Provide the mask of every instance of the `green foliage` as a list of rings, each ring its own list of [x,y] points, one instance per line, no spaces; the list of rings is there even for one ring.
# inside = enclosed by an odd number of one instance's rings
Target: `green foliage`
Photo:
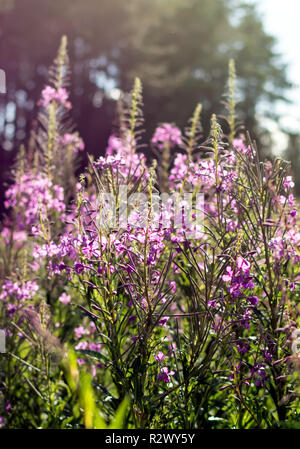
[[[90,166],[77,185],[72,162],[77,160],[70,147],[64,154],[59,142],[66,130],[64,121],[66,105],[55,97],[43,107],[35,150],[38,157],[33,167],[23,161],[26,153],[22,147],[16,166],[13,192],[17,192],[6,231],[9,235],[8,245],[1,240],[1,269],[5,276],[0,306],[1,325],[8,330],[7,353],[3,355],[0,377],[1,413],[5,413],[7,428],[77,428],[100,429],[129,428],[297,428],[299,411],[299,357],[295,333],[299,325],[298,242],[293,227],[298,230],[288,174],[289,164],[285,161],[261,162],[255,145],[248,135],[246,143],[233,143],[238,127],[236,120],[235,67],[230,61],[224,130],[215,113],[211,115],[209,136],[205,141],[200,120],[202,106],[198,104],[182,139],[180,130],[170,125],[167,129],[179,139],[181,167],[187,171],[172,184],[169,175],[174,147],[170,137],[164,138],[157,160],[147,167],[145,156],[137,152],[143,119],[141,80],[136,78],[131,95],[123,97],[120,137],[114,140],[125,152],[94,161],[90,156]],[[188,193],[193,182],[195,186],[193,193],[204,192],[209,206],[201,238],[186,239],[186,229],[178,231],[171,226],[160,233],[151,227],[153,196],[168,187],[173,192]],[[145,193],[147,202],[145,227],[112,229],[98,221],[103,208],[95,199],[108,192],[113,195],[119,212],[122,206],[120,191],[125,180],[130,193]],[[65,38],[63,37],[51,78],[56,93],[65,83],[68,61]],[[36,178],[40,169],[49,182],[43,212],[40,184],[36,199],[31,182],[27,193],[22,175],[31,171]],[[54,192],[63,192],[62,185],[66,188],[63,199],[55,198],[60,210],[47,207]],[[35,201],[35,226],[25,220],[32,197]],[[15,226],[20,224],[26,238],[20,241],[14,237]],[[274,236],[278,237],[283,246],[278,252]],[[73,158],[64,159],[68,151]],[[165,133],[162,124],[157,131]]]

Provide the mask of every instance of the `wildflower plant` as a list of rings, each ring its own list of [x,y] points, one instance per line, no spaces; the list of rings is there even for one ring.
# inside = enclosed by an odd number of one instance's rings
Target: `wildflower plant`
[[[226,115],[228,134],[223,131],[218,116],[212,115],[210,136],[202,136],[200,103],[184,131],[174,124],[160,123],[154,134],[147,153],[142,144],[142,82],[136,78],[131,94],[122,99],[119,133],[110,137],[105,155],[95,159],[89,156],[89,164],[77,181],[75,173],[79,153],[84,150],[84,144],[70,120],[71,105],[67,89],[68,70],[67,41],[63,38],[48,84],[42,93],[39,129],[33,134],[34,152],[32,159],[23,147],[16,163],[12,185],[6,191],[7,214],[2,223],[0,317],[7,339],[7,353],[3,355],[0,390],[2,427],[106,428],[110,425],[131,428],[271,428],[296,425],[299,411],[298,381],[299,367],[298,343],[299,263],[300,230],[289,164],[284,160],[260,161],[258,150],[249,135],[237,129],[234,62],[230,61]]]

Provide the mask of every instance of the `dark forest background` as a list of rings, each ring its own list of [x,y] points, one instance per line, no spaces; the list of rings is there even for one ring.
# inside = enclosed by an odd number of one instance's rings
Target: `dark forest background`
[[[146,138],[150,137],[157,122],[165,121],[174,122],[181,127],[185,125],[198,101],[203,104],[202,122],[207,134],[211,112],[223,113],[222,97],[226,83],[229,58],[235,59],[238,74],[239,106],[240,118],[257,141],[264,155],[270,155],[272,150],[272,136],[257,121],[257,110],[263,106],[266,115],[276,120],[273,106],[279,101],[285,101],[286,93],[291,86],[286,74],[286,67],[281,56],[275,52],[275,38],[266,33],[255,6],[235,0],[0,0],[0,68],[6,72],[7,82],[7,93],[0,96],[0,130],[1,186],[7,177],[8,168],[12,162],[21,143],[28,144],[31,128],[35,126],[38,99],[47,79],[48,69],[57,52],[61,36],[67,34],[70,60],[72,115],[83,138],[88,152],[98,156],[104,153],[106,144],[116,118],[116,99],[118,90],[127,91],[131,89],[135,75],[143,81],[146,129]],[[292,161],[294,172],[299,171],[299,135],[289,135],[289,145],[285,153]],[[3,199],[3,191],[1,187],[1,203]]]

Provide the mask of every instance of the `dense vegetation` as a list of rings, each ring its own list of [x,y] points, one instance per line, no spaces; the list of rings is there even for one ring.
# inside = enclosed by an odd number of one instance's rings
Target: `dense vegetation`
[[[184,127],[196,103],[201,102],[203,106],[201,120],[206,136],[209,132],[211,113],[222,114],[222,96],[227,77],[227,62],[232,57],[239,68],[238,89],[238,117],[259,143],[261,153],[271,150],[271,137],[257,117],[263,106],[264,114],[274,118],[276,102],[280,99],[284,101],[289,86],[283,57],[277,53],[275,45],[276,41],[264,28],[261,15],[257,7],[241,0],[132,0],[125,1],[121,0],[9,0],[0,3],[0,41],[1,69],[5,70],[7,78],[7,96],[0,96],[0,111],[3,115],[0,124],[0,143],[4,165],[9,165],[21,143],[29,144],[31,130],[36,118],[36,104],[42,89],[46,82],[49,63],[56,51],[60,37],[64,34],[68,35],[70,57],[72,61],[72,82],[69,90],[71,101],[76,105],[74,116],[81,135],[90,153],[96,156],[103,155],[108,137],[111,133],[116,110],[116,88],[127,93],[131,88],[133,79],[137,76],[143,81],[144,113],[147,124],[144,141],[150,140],[157,123],[162,121],[175,122],[180,128]],[[0,172],[0,184],[6,173]],[[226,124],[220,117],[222,127],[226,129]],[[3,11],[3,4],[12,6]]]
[[[147,151],[140,145],[143,122],[141,82],[137,77],[131,95],[124,95],[119,102],[119,131],[109,139],[106,155],[96,160],[90,156],[88,168],[77,179],[74,173],[84,145],[70,118],[72,108],[67,88],[68,73],[66,42],[63,38],[48,84],[43,90],[40,101],[39,126],[32,132],[30,149],[22,147],[17,158],[5,199],[6,214],[1,228],[1,261],[0,326],[6,333],[6,353],[1,355],[0,379],[1,425],[8,428],[104,428],[110,425],[115,428],[270,428],[299,426],[299,360],[298,355],[299,299],[299,259],[300,235],[296,204],[288,161],[261,162],[259,150],[249,136],[237,126],[235,95],[235,64],[230,60],[225,104],[226,133],[222,129],[216,114],[211,115],[209,135],[205,136],[201,128],[202,104],[195,105],[195,112],[183,131],[169,123],[158,124]]]

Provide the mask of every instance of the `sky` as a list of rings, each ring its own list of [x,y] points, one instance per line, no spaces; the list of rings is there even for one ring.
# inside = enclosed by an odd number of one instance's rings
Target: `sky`
[[[279,123],[274,123],[266,120],[266,124],[273,132],[276,137],[276,141],[274,150],[279,153],[282,148],[286,145],[286,138],[279,130],[280,127],[292,132],[300,132],[300,53],[299,49],[300,45],[300,0],[251,0],[249,1],[256,4],[260,13],[267,32],[277,38],[277,43],[275,49],[279,51],[282,55],[282,60],[288,64],[288,79],[296,86],[286,95],[292,100],[292,104],[278,104],[277,108],[282,115]]]

